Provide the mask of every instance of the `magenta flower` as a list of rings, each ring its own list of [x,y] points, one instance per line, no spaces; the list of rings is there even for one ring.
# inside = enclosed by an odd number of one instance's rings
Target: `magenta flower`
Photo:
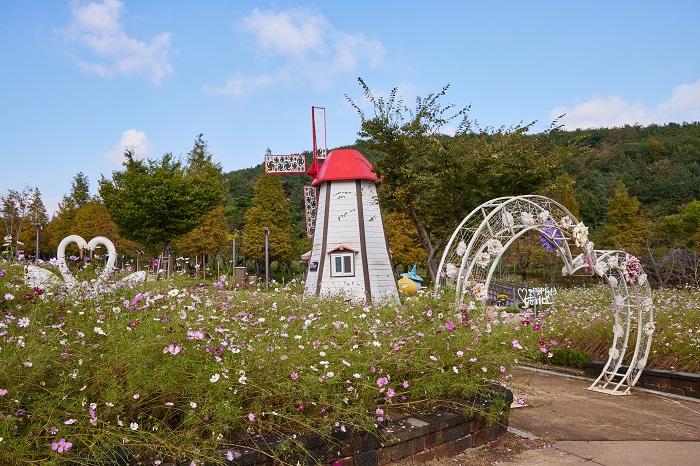
[[[64,438],[62,438],[57,442],[53,442],[51,445],[52,450],[57,452],[58,453],[63,453],[67,451],[72,447],[72,443],[68,441]]]

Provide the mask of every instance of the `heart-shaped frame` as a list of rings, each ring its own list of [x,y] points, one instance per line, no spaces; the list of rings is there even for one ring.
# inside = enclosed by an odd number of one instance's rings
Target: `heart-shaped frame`
[[[66,248],[69,244],[74,243],[82,250],[86,249],[92,253],[98,245],[102,245],[106,247],[108,252],[108,260],[103,270],[98,276],[97,281],[102,282],[106,281],[112,272],[116,261],[116,249],[113,243],[108,238],[101,236],[94,237],[88,243],[79,235],[69,235],[60,242],[57,251],[57,257],[59,270],[67,286],[71,287],[75,286],[78,282],[71,272],[67,265],[65,257],[65,252]]]

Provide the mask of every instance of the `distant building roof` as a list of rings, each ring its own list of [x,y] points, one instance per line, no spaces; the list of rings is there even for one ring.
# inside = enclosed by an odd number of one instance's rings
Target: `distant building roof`
[[[367,180],[376,182],[378,178],[371,163],[358,151],[354,149],[337,149],[330,152],[324,162],[320,167],[316,176],[312,183],[313,186],[317,186],[322,183],[329,181],[352,180]]]

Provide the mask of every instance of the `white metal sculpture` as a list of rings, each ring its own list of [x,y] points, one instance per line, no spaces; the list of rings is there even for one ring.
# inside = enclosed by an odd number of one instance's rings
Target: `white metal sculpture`
[[[271,174],[301,174],[306,172],[306,162],[304,154],[276,155],[267,154],[264,158],[264,162],[265,172]]]
[[[112,272],[116,261],[116,250],[114,245],[108,238],[101,236],[96,237],[87,242],[80,235],[69,235],[60,242],[57,251],[57,257],[59,270],[63,277],[66,285],[70,288],[75,286],[78,282],[72,274],[69,269],[66,262],[65,253],[66,248],[69,244],[74,243],[78,245],[79,249],[83,250],[94,251],[99,244],[107,248],[108,257],[107,262],[103,270],[98,276],[98,282],[103,282],[107,280]]]
[[[573,216],[564,206],[546,197],[530,195],[496,198],[477,207],[455,229],[442,255],[435,287],[436,294],[442,286],[454,286],[456,305],[462,304],[468,296],[475,301],[485,301],[493,274],[503,254],[514,241],[529,231],[539,231],[547,246],[558,253],[564,263],[562,275],[570,275],[581,270],[600,276],[606,280],[612,291],[614,315],[613,339],[607,361],[601,374],[589,389],[616,395],[628,394],[639,378],[649,355],[654,329],[653,302],[647,278],[638,260],[623,251],[613,250],[596,250],[588,237],[588,228]],[[629,352],[630,335],[636,326],[637,335],[627,369],[623,371],[623,361]]]
[[[316,215],[317,205],[317,190],[314,186],[305,185],[304,190],[305,218],[306,223],[307,235],[309,238],[313,238]]]

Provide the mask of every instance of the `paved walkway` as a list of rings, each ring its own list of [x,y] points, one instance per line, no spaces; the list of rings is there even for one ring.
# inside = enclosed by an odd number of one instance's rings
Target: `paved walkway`
[[[465,453],[454,458],[438,461],[435,465],[477,464],[526,465],[546,466],[576,464],[615,466],[630,465],[700,465],[700,402],[688,399],[667,397],[637,390],[628,396],[613,396],[587,390],[591,380],[519,368],[513,375],[514,395],[525,397],[527,406],[511,410],[510,424],[519,434],[528,433],[532,439],[524,439],[512,434],[490,446]]]

